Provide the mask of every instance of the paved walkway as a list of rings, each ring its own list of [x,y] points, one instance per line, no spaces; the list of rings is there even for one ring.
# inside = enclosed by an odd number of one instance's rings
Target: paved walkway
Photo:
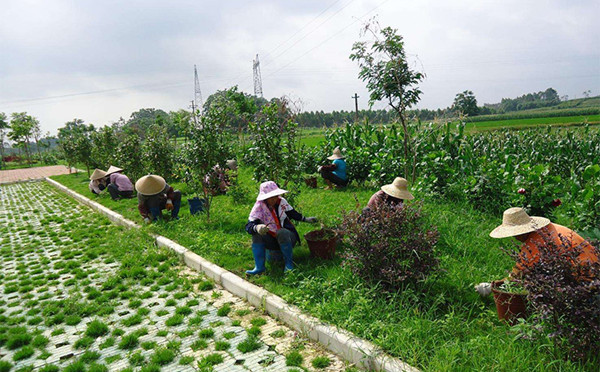
[[[151,238],[140,231],[132,231],[111,224],[107,219],[76,203],[44,182],[30,182],[2,186],[0,195],[0,370],[36,371],[40,370],[99,371],[301,371],[295,365],[306,371],[345,371],[345,362],[318,344],[309,341],[232,294],[220,288],[201,274],[181,265],[176,256],[169,251],[156,248]]]
[[[11,183],[19,181],[34,179],[40,179],[51,176],[57,175],[68,174],[69,170],[67,166],[61,165],[57,165],[53,166],[37,167],[17,169],[7,170],[0,170],[0,184],[5,183]]]

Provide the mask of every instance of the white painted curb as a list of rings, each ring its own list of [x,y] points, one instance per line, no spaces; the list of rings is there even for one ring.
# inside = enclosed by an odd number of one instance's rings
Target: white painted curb
[[[391,372],[415,372],[419,370],[397,359],[385,354],[382,350],[370,342],[357,337],[351,333],[321,322],[319,319],[305,314],[297,307],[289,304],[280,297],[273,294],[214,264],[175,242],[163,236],[152,234],[158,246],[173,250],[189,268],[202,272],[233,294],[246,300],[256,307],[265,309],[266,312],[307,337],[324,345],[327,349],[341,356],[346,360],[368,370]],[[138,224],[86,197],[49,178],[45,178],[46,182],[69,195],[79,202],[108,217],[113,223],[131,228],[141,228]]]

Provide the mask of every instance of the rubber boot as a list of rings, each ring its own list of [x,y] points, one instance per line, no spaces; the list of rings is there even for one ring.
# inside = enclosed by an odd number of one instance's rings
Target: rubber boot
[[[267,249],[266,252],[266,260],[271,263],[280,262],[284,262],[282,254],[280,250],[271,250]]]
[[[284,272],[288,271],[293,270],[294,266],[293,268],[292,253],[293,247],[291,243],[287,243],[285,244],[281,244],[280,247],[284,260]]]
[[[265,260],[266,250],[264,244],[252,243],[252,252],[254,257],[255,265],[254,270],[247,270],[246,273],[248,275],[256,275],[265,272]]]
[[[172,211],[171,212],[171,218],[175,220],[177,220],[179,219],[178,214],[180,209],[181,203],[180,199],[179,201],[174,201],[173,204],[174,207]]]
[[[149,211],[150,211],[152,217],[152,221],[157,221],[158,219],[161,215],[162,214],[160,208],[158,207],[149,207]]]

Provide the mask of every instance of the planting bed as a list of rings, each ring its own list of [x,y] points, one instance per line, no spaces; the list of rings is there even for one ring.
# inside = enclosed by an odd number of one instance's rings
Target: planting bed
[[[181,265],[175,256],[154,246],[145,232],[127,230],[110,224],[108,220],[77,204],[45,183],[22,183],[4,186],[0,190],[0,370],[31,371],[114,371],[153,371],[157,370],[184,371],[210,370],[221,371],[263,370],[268,371],[296,370],[296,366],[306,370],[345,370],[345,365],[339,358],[304,339],[198,274]]]
[[[472,287],[477,283],[505,278],[515,262],[498,248],[512,246],[516,241],[489,238],[489,232],[501,222],[501,214],[483,213],[466,203],[445,201],[415,192],[416,200],[423,200],[423,213],[429,222],[438,228],[439,240],[436,250],[442,270],[418,285],[411,285],[392,293],[384,293],[380,287],[368,285],[341,264],[346,247],[340,244],[332,261],[311,258],[304,238],[301,245],[294,248],[295,271],[284,276],[282,264],[267,265],[267,274],[250,280],[321,320],[347,330],[374,343],[392,355],[415,367],[437,371],[491,370],[536,371],[559,370],[564,371],[597,370],[597,359],[582,363],[566,361],[560,348],[556,348],[549,338],[531,339],[525,326],[512,328],[498,320],[493,298],[481,299]],[[242,166],[239,171],[239,184],[245,198],[223,195],[215,196],[211,223],[207,222],[204,215],[190,216],[186,199],[194,195],[181,184],[173,182],[173,186],[182,190],[184,197],[179,221],[161,222],[144,226],[143,230],[166,236],[214,263],[241,276],[253,266],[250,236],[243,230],[259,185],[251,179],[251,169]],[[340,223],[340,209],[347,210],[364,206],[376,188],[351,185],[343,191],[301,188],[301,193],[291,204],[304,214],[317,216],[327,227]],[[87,189],[88,178],[81,174],[52,177],[63,184],[136,222],[141,222],[135,199],[113,202],[108,195],[94,196]],[[301,237],[320,226],[298,222],[297,227]],[[568,225],[568,221],[557,219],[558,223]]]

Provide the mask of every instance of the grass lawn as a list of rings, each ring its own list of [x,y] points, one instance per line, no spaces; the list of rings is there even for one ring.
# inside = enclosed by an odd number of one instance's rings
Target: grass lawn
[[[297,268],[291,275],[282,276],[283,266],[267,266],[267,275],[249,279],[324,321],[348,330],[381,346],[384,350],[423,370],[447,371],[481,370],[534,371],[561,370],[597,370],[598,360],[581,365],[562,360],[560,350],[555,350],[549,340],[529,340],[522,338],[517,330],[498,321],[492,298],[480,299],[473,289],[473,284],[503,278],[512,266],[513,262],[498,247],[514,243],[509,240],[496,240],[488,237],[488,232],[501,222],[501,216],[484,214],[465,204],[457,204],[436,199],[424,201],[423,208],[431,224],[435,224],[440,233],[437,251],[441,261],[441,271],[417,287],[409,286],[396,293],[386,295],[377,288],[366,284],[342,267],[340,258],[330,261],[311,259],[305,242],[294,250],[294,258]],[[211,261],[241,276],[253,266],[249,235],[243,230],[259,186],[251,178],[251,169],[240,168],[240,187],[247,189],[248,199],[234,201],[229,195],[214,198],[211,223],[207,223],[205,216],[190,216],[186,199],[190,196],[183,185],[173,184],[184,192],[180,221],[154,223],[143,228],[171,238]],[[292,205],[307,216],[316,216],[327,226],[339,221],[340,210],[364,206],[375,189],[351,186],[346,191],[329,191],[305,188]],[[52,177],[56,180],[141,224],[135,200],[111,201],[108,195],[96,196],[90,194],[87,188],[88,179],[83,174]],[[296,225],[301,235],[319,226],[300,223]]]

